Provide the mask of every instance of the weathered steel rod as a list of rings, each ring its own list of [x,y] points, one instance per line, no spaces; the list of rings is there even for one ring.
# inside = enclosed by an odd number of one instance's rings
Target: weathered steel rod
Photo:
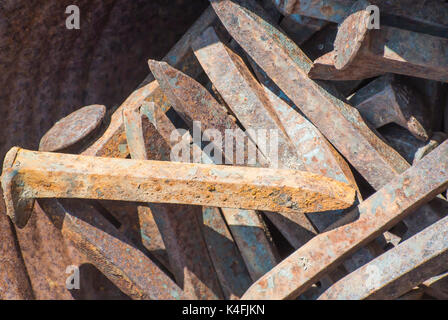
[[[431,277],[439,274],[447,270],[448,252],[448,217],[445,217],[396,247],[390,250],[374,260],[358,269],[339,281],[327,290],[323,295],[318,298],[321,300],[334,300],[389,299],[395,299],[409,291]]]
[[[319,235],[295,252],[253,285],[244,295],[242,299],[285,299],[297,297],[326,273],[339,264],[344,258],[382,233],[388,230],[398,222],[426,202],[434,198],[448,187],[448,142],[445,142],[430,154],[408,170],[394,179],[371,197],[360,204],[353,214],[358,217],[355,221]]]
[[[76,198],[141,202],[205,205],[220,207],[254,209],[287,212],[305,213],[347,208],[354,203],[355,190],[347,185],[328,178],[300,171],[218,166],[212,165],[114,159],[28,151],[20,148],[13,148],[6,154],[2,178],[2,185],[8,214],[20,226],[24,226],[30,215],[29,209],[34,198]]]

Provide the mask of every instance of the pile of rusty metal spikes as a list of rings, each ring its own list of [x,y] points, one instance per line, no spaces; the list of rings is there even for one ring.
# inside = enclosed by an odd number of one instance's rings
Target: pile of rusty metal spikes
[[[439,35],[448,29],[440,17],[448,16],[448,6],[438,3],[438,16],[407,10],[406,5],[387,5],[380,1],[348,0],[316,1],[310,6],[295,5],[301,0],[281,1],[211,0],[211,6],[162,61],[149,60],[150,76],[112,115],[106,114],[104,106],[87,106],[59,121],[42,139],[39,152],[14,148],[6,155],[2,176],[2,186],[8,215],[20,228],[26,225],[36,202],[62,232],[124,293],[135,299],[384,299],[447,298],[448,201],[442,194],[448,187],[448,97],[442,94],[448,80],[448,60],[442,49],[448,47],[448,40]],[[368,30],[371,3],[385,12],[386,25],[379,30]],[[406,51],[406,55],[378,54],[378,49],[387,46]],[[421,33],[391,18],[399,16],[406,21],[419,21]],[[223,141],[231,132],[232,144]],[[272,11],[273,2],[282,14]],[[429,60],[422,56],[432,49]],[[266,139],[277,143],[267,147]],[[321,10],[324,3],[332,10]]]

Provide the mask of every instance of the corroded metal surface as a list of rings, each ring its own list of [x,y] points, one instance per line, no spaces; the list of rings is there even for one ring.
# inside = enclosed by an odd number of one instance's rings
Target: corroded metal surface
[[[320,297],[321,300],[330,300],[393,299],[397,298],[404,294],[427,279],[446,270],[446,262],[448,258],[448,217],[446,217],[421,232],[352,273],[335,284]]]
[[[444,161],[448,156],[448,143],[445,142],[430,154],[408,170],[393,180],[372,196],[359,205],[353,214],[358,217],[354,222],[337,228],[317,236],[282,262],[266,275],[249,288],[242,299],[280,299],[295,298],[341,261],[345,257],[383,232],[387,230],[424,203],[429,201],[448,187],[448,162]]]
[[[171,269],[178,283],[186,296],[192,299],[208,300],[222,298],[221,289],[204,241],[199,223],[199,217],[201,213],[201,208],[191,206],[148,204],[147,208],[140,207],[141,214],[153,216],[165,244]],[[151,138],[150,154],[164,155],[169,154],[168,150],[156,152],[152,150],[166,148],[163,139],[149,123],[144,133],[141,113],[134,110],[125,110],[123,114],[128,144],[132,160],[149,160],[145,142],[147,137]],[[170,159],[161,156],[151,159],[166,161]]]
[[[337,99],[316,83],[308,78],[307,73],[312,63],[299,48],[274,27],[255,14],[262,8],[256,7],[251,11],[247,8],[252,8],[256,5],[251,1],[237,1],[223,0],[221,1],[213,1],[212,4],[223,23],[234,38],[278,86],[313,123],[336,148],[364,177],[372,186],[379,188],[384,184],[381,180],[389,181],[397,174],[404,171],[407,167],[406,161],[397,153],[389,147],[370,130],[354,108]]]
[[[436,80],[443,82],[448,82],[448,57],[447,53],[448,39],[433,36],[397,28],[384,26],[377,30],[371,30],[367,28],[370,18],[370,12],[366,10],[360,10],[368,5],[368,1],[363,0],[356,2],[354,13],[346,18],[339,28],[335,44],[335,67],[340,70],[353,67],[350,64],[355,63],[355,69],[366,65],[370,69]],[[347,38],[348,33],[353,40]],[[365,27],[358,30],[360,25]],[[351,41],[349,46],[347,41]]]
[[[421,96],[415,92],[410,87],[400,83],[391,75],[387,75],[379,78],[373,81],[366,86],[356,92],[348,101],[358,109],[365,120],[376,128],[379,128],[390,123],[395,123],[407,129],[417,138],[426,142],[430,137],[432,132],[430,120],[429,111],[423,103]]]
[[[14,147],[7,155],[2,174],[2,186],[8,214],[22,226],[29,215],[22,211],[33,198],[74,198],[161,203],[173,203],[288,212],[300,214],[304,213],[343,209],[352,205],[355,197],[355,190],[346,184],[318,175],[292,170],[234,167],[199,164],[191,164],[156,161],[125,160],[28,151]]]

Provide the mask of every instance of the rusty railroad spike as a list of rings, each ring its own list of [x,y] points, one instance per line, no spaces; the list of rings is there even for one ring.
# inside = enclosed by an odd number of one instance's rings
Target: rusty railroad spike
[[[278,262],[278,256],[268,234],[262,219],[256,211],[237,209],[221,208],[221,211],[240,251],[249,273],[253,281],[259,278],[274,267]],[[170,112],[169,108],[165,113],[161,108],[154,104],[149,104],[142,107],[142,111],[163,138],[168,146],[174,147],[177,141],[171,141],[171,134],[176,128],[166,114]],[[216,228],[219,233],[226,234],[224,226],[220,226],[219,221],[219,211],[217,216],[216,212],[217,208],[203,208],[204,223],[213,223],[213,228]],[[191,147],[192,153],[200,153],[199,157],[203,163],[213,163],[213,159],[208,156],[198,145],[192,142]],[[189,132],[186,132],[181,143],[191,143],[193,140]],[[226,258],[225,263],[230,263]],[[240,285],[244,285],[244,280]]]
[[[359,247],[366,244],[380,234],[389,229],[424,203],[429,201],[448,188],[448,142],[445,142],[434,151],[404,173],[398,176],[368,199],[361,203],[353,213],[358,218],[353,222],[346,224],[317,236],[282,262],[271,271],[255,283],[244,295],[242,299],[291,299],[296,297],[308,288],[327,272],[338,265],[342,259],[354,251]]]

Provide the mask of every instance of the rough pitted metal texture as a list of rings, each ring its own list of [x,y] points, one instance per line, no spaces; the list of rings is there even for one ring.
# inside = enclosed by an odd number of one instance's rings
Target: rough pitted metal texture
[[[2,117],[2,124],[0,128],[0,158],[14,145],[37,149],[41,137],[60,119],[83,106],[93,104],[103,104],[110,110],[121,103],[145,78],[149,72],[146,61],[150,58],[161,59],[183,34],[207,6],[208,1],[122,0],[1,0],[0,5],[0,110]],[[0,253],[0,277],[23,277],[15,296],[4,296],[0,289],[0,298],[70,299],[123,298],[123,294],[106,279],[98,276],[99,271],[89,266],[71,245],[65,241],[60,233],[41,210],[34,217],[30,224],[23,230],[15,232],[7,220],[4,210],[0,210],[1,236],[2,250],[16,243],[17,251],[10,250],[8,257]],[[65,287],[66,267],[70,265],[81,265],[81,291],[68,291]],[[67,16],[65,10],[68,5],[76,5],[80,8],[81,20],[81,30],[68,30],[65,24]],[[32,292],[27,292],[28,280],[32,287]],[[16,270],[11,269],[6,263],[16,265]],[[27,271],[29,281],[22,273]]]

